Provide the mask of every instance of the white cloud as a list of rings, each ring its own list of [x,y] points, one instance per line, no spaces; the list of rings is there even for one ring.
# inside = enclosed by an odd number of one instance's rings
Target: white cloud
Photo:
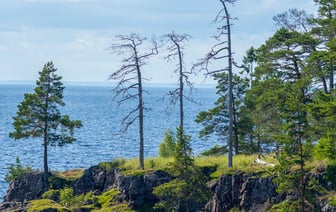
[[[0,11],[4,17],[0,20],[0,52],[2,56],[0,60],[1,75],[0,80],[9,79],[23,79],[34,80],[44,63],[53,59],[66,81],[78,80],[89,81],[106,81],[108,75],[120,65],[120,59],[105,49],[111,45],[114,35],[121,34],[126,34],[134,32],[150,37],[155,34],[157,36],[174,30],[178,33],[188,33],[192,36],[186,50],[186,61],[190,69],[190,64],[207,53],[214,41],[209,37],[215,33],[215,26],[209,24],[220,8],[219,2],[210,3],[203,0],[169,1],[145,0],[130,1],[118,0],[25,0],[25,5],[19,4],[19,0],[7,1]],[[272,0],[242,0],[236,2],[235,6],[229,8],[233,15],[240,19],[232,25],[233,39],[233,48],[235,52],[235,60],[239,62],[247,49],[251,46],[257,47],[273,33],[272,17],[275,11],[282,12],[288,8],[301,6],[305,8],[310,8],[313,3],[306,0],[293,1],[289,0],[278,1]],[[175,66],[157,58],[152,61],[146,69],[149,77],[156,82],[174,82],[171,71]],[[51,11],[54,16],[47,16]]]

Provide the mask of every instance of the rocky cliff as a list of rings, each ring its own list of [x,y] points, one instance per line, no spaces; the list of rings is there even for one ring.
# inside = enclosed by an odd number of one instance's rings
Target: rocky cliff
[[[145,203],[152,204],[156,202],[157,198],[152,194],[153,188],[164,183],[168,182],[173,179],[169,174],[163,171],[154,171],[143,174],[127,176],[120,173],[118,169],[109,169],[99,166],[95,166],[86,170],[81,178],[71,182],[57,177],[52,177],[50,182],[53,189],[61,189],[67,186],[72,187],[75,195],[84,194],[90,191],[96,194],[112,189],[118,189],[118,198],[115,200],[116,204],[121,203],[125,203],[135,210]],[[290,194],[279,195],[276,191],[277,186],[273,182],[273,177],[262,177],[255,174],[251,174],[240,172],[234,174],[228,174],[220,177],[208,185],[214,194],[203,208],[199,208],[199,211],[220,212],[224,212],[234,208],[244,211],[267,211],[272,204],[278,203],[290,198],[294,199],[298,197],[288,195]],[[15,180],[10,183],[4,201],[0,206],[0,211],[26,211],[28,201],[34,199],[39,199],[47,189],[43,182],[43,174],[35,172],[27,174]],[[327,204],[327,202],[320,201],[315,207],[320,211],[329,212],[336,211],[335,208]],[[322,174],[317,174],[306,177],[316,179],[321,185],[328,186],[327,182],[323,182],[323,178]]]

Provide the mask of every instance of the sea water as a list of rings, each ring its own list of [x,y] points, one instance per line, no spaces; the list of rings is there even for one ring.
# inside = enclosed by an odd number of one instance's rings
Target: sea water
[[[70,169],[86,168],[104,161],[110,161],[116,158],[134,158],[139,156],[138,122],[136,122],[124,133],[121,119],[136,107],[136,101],[126,102],[119,106],[113,98],[113,86],[105,84],[101,85],[83,84],[65,84],[64,99],[66,106],[61,109],[62,113],[70,115],[70,119],[78,119],[82,121],[83,127],[75,130],[76,142],[63,146],[48,146],[48,155],[49,169],[59,171]],[[43,169],[43,153],[42,138],[16,140],[9,138],[8,134],[14,130],[12,117],[17,113],[17,105],[24,99],[24,93],[32,93],[35,86],[34,83],[28,84],[4,84],[0,85],[0,143],[1,147],[0,162],[0,197],[3,197],[9,184],[4,181],[4,176],[8,171],[7,167],[11,164],[15,164],[16,157],[20,158],[21,164],[30,166],[34,169]],[[179,112],[178,105],[174,106],[170,105],[170,101],[166,94],[177,87],[171,86],[150,85],[145,87],[144,100],[145,105],[144,132],[144,147],[145,157],[153,157],[158,155],[158,148],[163,139],[164,134],[167,129],[175,130],[179,123]],[[215,87],[194,88],[191,96],[194,102],[186,101],[184,109],[185,113],[185,130],[187,134],[192,136],[192,145],[194,156],[218,143],[216,139],[201,140],[198,136],[199,131],[202,127],[194,121],[199,112],[211,108],[217,98]]]

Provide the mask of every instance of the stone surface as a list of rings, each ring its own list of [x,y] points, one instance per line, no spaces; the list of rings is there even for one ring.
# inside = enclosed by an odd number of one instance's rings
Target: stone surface
[[[144,203],[149,204],[153,204],[159,200],[152,194],[153,188],[174,179],[169,174],[163,171],[154,171],[146,173],[142,175],[135,175],[127,176],[123,174],[117,169],[106,170],[106,168],[99,166],[93,166],[85,171],[82,177],[72,182],[65,181],[53,176],[50,185],[55,189],[60,189],[70,185],[73,188],[75,195],[82,194],[92,191],[94,194],[98,195],[110,189],[117,189],[119,192],[115,202],[128,204],[131,208],[136,209]],[[297,200],[298,196],[289,192],[282,195],[277,194],[276,190],[276,186],[273,182],[273,177],[261,177],[255,174],[249,174],[241,172],[224,175],[220,177],[215,181],[209,184],[210,189],[213,193],[213,195],[201,211],[214,212],[228,211],[233,208],[237,208],[242,211],[246,212],[251,211],[267,211],[272,204],[278,203],[284,200]],[[9,185],[4,201],[0,206],[0,211],[26,211],[27,207],[27,201],[34,199],[39,199],[47,189],[43,182],[43,173],[32,172],[12,181]],[[325,189],[330,191],[329,184],[324,180],[323,173],[308,173],[304,179],[306,184],[312,179]],[[315,206],[319,211],[326,212],[331,212],[336,211],[335,207],[329,205],[327,199],[321,199]],[[205,170],[206,174],[211,171]]]
[[[278,194],[276,192],[276,187],[273,183],[271,178],[264,178],[256,177],[250,174],[246,174],[241,172],[235,174],[225,175],[221,177],[215,182],[210,185],[210,188],[214,193],[213,197],[210,200],[205,207],[205,211],[213,212],[228,211],[233,208],[238,208],[244,211],[263,211],[264,204],[278,198]]]
[[[10,182],[7,192],[4,198],[4,202],[23,202],[31,200],[40,198],[43,193],[48,190],[48,185],[45,185],[44,180],[43,181],[44,174],[40,172],[33,172],[24,175]]]

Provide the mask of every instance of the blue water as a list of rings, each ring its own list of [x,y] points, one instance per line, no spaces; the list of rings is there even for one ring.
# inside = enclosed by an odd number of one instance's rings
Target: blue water
[[[112,160],[116,158],[133,158],[138,157],[138,133],[137,122],[124,134],[117,133],[122,129],[121,122],[123,117],[130,109],[134,107],[134,103],[128,103],[118,108],[116,103],[113,100],[112,86],[104,85],[67,85],[64,94],[64,100],[67,105],[61,109],[73,119],[81,119],[83,127],[75,131],[75,136],[78,140],[72,144],[61,147],[53,147],[49,146],[49,169],[59,171],[77,168],[87,168],[100,162]],[[17,111],[17,106],[23,99],[24,93],[29,93],[33,92],[34,84],[22,84],[18,85],[10,84],[0,84],[0,140],[1,144],[0,165],[0,197],[4,196],[8,185],[4,180],[4,175],[8,172],[7,168],[10,164],[14,164],[18,155],[22,164],[31,166],[35,169],[42,169],[43,165],[43,148],[41,139],[29,139],[13,140],[8,137],[8,133],[13,131],[13,118]],[[158,156],[158,147],[163,137],[165,130],[169,128],[174,130],[179,123],[179,118],[178,107],[170,107],[167,111],[168,99],[162,97],[173,88],[167,87],[151,86],[145,89],[149,92],[144,97],[145,106],[150,109],[145,111],[144,129],[145,145],[145,157]],[[187,133],[192,136],[192,147],[195,155],[209,148],[218,142],[214,139],[205,141],[198,138],[198,132],[201,127],[194,122],[197,115],[200,111],[208,109],[213,106],[214,101],[217,97],[214,88],[199,88],[193,91],[193,100],[198,103],[185,102],[185,128]]]

